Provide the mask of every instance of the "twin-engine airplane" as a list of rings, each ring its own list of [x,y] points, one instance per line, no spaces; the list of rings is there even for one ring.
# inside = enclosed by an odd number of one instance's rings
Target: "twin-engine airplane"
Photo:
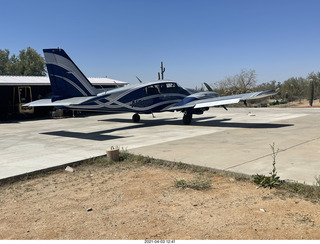
[[[246,101],[268,97],[276,94],[277,92],[273,90],[221,97],[206,85],[209,91],[203,92],[198,92],[191,89],[183,88],[173,81],[167,81],[163,80],[119,88],[107,91],[96,89],[88,80],[63,49],[43,49],[44,54],[53,95],[52,99],[45,99],[39,100],[26,104],[25,106],[35,107],[42,106],[52,106],[63,109],[69,109],[74,110],[108,112],[112,111],[117,112],[133,112],[132,120],[135,122],[140,122],[140,114],[151,114],[159,112],[172,111],[179,111],[184,113],[183,120],[184,125],[190,124],[192,119],[192,114],[202,114],[211,107],[220,106],[226,108],[225,105],[234,104],[243,101],[246,105]]]

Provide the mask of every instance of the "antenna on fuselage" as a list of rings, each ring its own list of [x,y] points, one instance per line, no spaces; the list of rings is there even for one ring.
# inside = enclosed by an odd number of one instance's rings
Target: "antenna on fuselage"
[[[143,83],[141,79],[138,79],[140,78],[136,76],[136,77],[140,83]]]

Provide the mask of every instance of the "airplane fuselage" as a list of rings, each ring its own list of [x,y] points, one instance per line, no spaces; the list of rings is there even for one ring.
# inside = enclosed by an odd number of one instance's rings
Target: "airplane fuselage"
[[[155,82],[151,82],[147,84],[142,84],[121,88],[99,93],[97,96],[102,98],[80,105],[68,106],[62,108],[67,109],[95,111],[99,111],[128,112],[132,112],[146,114],[154,113],[163,111],[165,108],[177,103],[186,97],[192,94],[191,92],[179,86],[176,82],[170,81],[159,81]]]

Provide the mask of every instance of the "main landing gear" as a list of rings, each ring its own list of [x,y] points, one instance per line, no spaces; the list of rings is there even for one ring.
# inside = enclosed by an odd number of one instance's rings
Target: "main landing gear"
[[[193,113],[190,111],[185,111],[183,117],[183,122],[185,125],[189,125],[191,123],[192,119],[192,117]],[[136,113],[132,116],[132,120],[134,123],[138,123],[140,120],[140,115],[137,113]]]
[[[140,120],[140,115],[137,113],[135,113],[132,117],[133,122],[138,123]]]
[[[185,111],[184,114],[183,118],[183,122],[185,125],[189,125],[191,123],[192,119],[192,112],[188,111]]]

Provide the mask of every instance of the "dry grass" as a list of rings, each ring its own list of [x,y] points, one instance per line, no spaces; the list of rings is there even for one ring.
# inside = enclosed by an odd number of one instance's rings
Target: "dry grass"
[[[122,161],[115,163],[102,158],[87,161],[74,167],[75,171],[71,173],[61,169],[55,170],[1,183],[0,192],[0,239],[191,239],[320,239],[320,205],[303,199],[302,190],[291,191],[287,189],[256,189],[250,178],[244,175],[231,174],[195,166],[132,155],[125,152],[121,154]],[[210,185],[203,190],[188,188],[176,188],[175,183],[179,178],[189,182],[196,181],[198,186],[203,182],[209,181]]]

